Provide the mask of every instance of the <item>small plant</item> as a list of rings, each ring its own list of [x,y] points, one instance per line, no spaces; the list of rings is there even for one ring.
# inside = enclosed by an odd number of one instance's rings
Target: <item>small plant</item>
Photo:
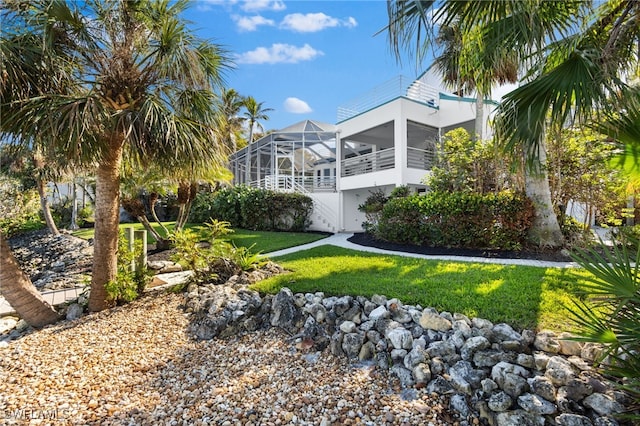
[[[130,251],[130,248],[122,230],[119,235],[118,246],[118,271],[115,279],[109,282],[104,286],[109,300],[117,304],[128,303],[138,298],[143,291],[149,279],[149,275],[145,266],[140,267],[135,271],[131,271],[131,266],[134,260],[139,257],[143,250],[142,242],[137,239],[134,243],[134,249]]]
[[[640,246],[637,239],[623,238],[619,240],[614,238],[611,250],[602,244],[600,249],[578,250],[573,256],[575,261],[592,275],[582,289],[583,299],[574,300],[574,307],[570,308],[572,319],[579,328],[577,340],[602,344],[605,348],[601,361],[607,357],[607,361],[599,364],[604,373],[620,379],[618,386],[630,395],[633,400],[640,401]],[[640,415],[636,414],[630,418],[640,421]]]
[[[241,271],[247,271],[259,268],[266,261],[261,258],[259,253],[252,253],[251,248],[241,247],[236,247],[223,238],[233,232],[229,222],[212,220],[210,223],[205,224],[206,228],[203,239],[200,238],[198,233],[188,229],[175,233],[174,238],[176,252],[172,260],[179,262],[196,273],[194,278],[195,282],[208,282],[225,279],[232,275]]]
[[[261,256],[260,252],[252,252],[251,249],[255,246],[253,245],[250,247],[234,247],[230,254],[230,260],[237,264],[240,269],[244,271],[249,271],[258,269],[266,263],[267,259]]]

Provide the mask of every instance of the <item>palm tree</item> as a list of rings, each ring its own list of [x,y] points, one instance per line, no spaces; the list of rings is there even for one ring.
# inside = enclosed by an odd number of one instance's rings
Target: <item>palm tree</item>
[[[166,170],[179,168],[190,160],[218,162],[220,148],[212,134],[215,121],[214,90],[222,85],[223,71],[231,65],[226,52],[219,46],[195,36],[181,16],[187,5],[185,0],[173,2],[151,0],[88,2],[81,3],[41,0],[23,7],[21,2],[6,2],[3,11],[3,29],[1,45],[3,67],[2,74],[3,132],[35,140],[46,140],[55,145],[72,160],[95,165],[96,188],[94,260],[89,309],[95,311],[107,308],[105,285],[116,278],[120,171],[123,160],[141,167],[153,162]],[[60,69],[69,71],[66,75],[71,88],[65,96],[54,90],[48,90],[37,96],[22,96],[7,103],[5,93],[25,78],[23,70],[37,68],[33,61],[39,57],[47,58],[47,62],[66,64]],[[26,31],[32,38],[21,37]],[[47,75],[54,80],[58,75]]]
[[[219,108],[220,112],[219,123],[220,132],[225,141],[232,152],[236,152],[238,148],[238,135],[241,131],[244,118],[240,116],[240,112],[243,106],[243,99],[235,89],[228,88],[221,91],[219,99]]]
[[[262,108],[264,102],[257,102],[254,97],[249,96],[244,99],[243,104],[246,110],[244,114],[245,119],[249,122],[249,136],[247,142],[248,146],[245,158],[245,182],[248,183],[251,179],[251,173],[250,169],[251,159],[250,145],[253,143],[254,131],[254,126],[257,126],[261,131],[265,130],[258,120],[268,120],[269,117],[266,113],[274,110],[271,108]]]
[[[524,64],[529,71],[525,76],[525,84],[508,95],[499,108],[496,122],[499,135],[505,142],[505,149],[512,150],[520,145],[527,156],[527,193],[534,200],[536,208],[532,236],[540,245],[557,247],[562,241],[562,235],[552,206],[545,162],[546,158],[544,135],[549,111],[553,122],[564,123],[570,118],[587,119],[598,105],[605,105],[605,93],[620,93],[620,86],[613,83],[619,80],[620,72],[628,68],[630,58],[637,57],[632,53],[638,38],[638,3],[631,1],[613,1],[605,3],[596,11],[597,20],[590,20],[592,8],[590,2],[546,2],[528,1],[506,2],[501,1],[467,2],[445,1],[431,17],[432,2],[398,0],[389,2],[389,36],[396,53],[403,47],[419,46],[412,49],[419,58],[424,58],[434,34],[435,24],[448,25],[455,21],[464,31],[479,31],[485,50],[480,51],[483,55],[498,51],[498,46],[513,50],[520,64]],[[591,23],[582,27],[577,23]]]
[[[30,325],[36,327],[40,327],[57,321],[59,316],[52,306],[43,299],[38,290],[34,287],[29,278],[22,270],[13,255],[4,235],[0,232],[0,290],[2,295],[18,314],[22,318]]]
[[[441,52],[434,60],[434,64],[442,76],[444,83],[452,87],[461,95],[468,93],[476,92],[476,108],[475,131],[473,138],[483,139],[484,119],[484,101],[491,97],[492,88],[497,84],[515,83],[518,78],[518,68],[517,57],[511,49],[505,49],[504,45],[497,46],[494,52],[488,52],[479,28],[475,27],[467,31],[461,29],[459,21],[455,21],[448,25],[441,25],[436,38],[436,44],[441,48]]]

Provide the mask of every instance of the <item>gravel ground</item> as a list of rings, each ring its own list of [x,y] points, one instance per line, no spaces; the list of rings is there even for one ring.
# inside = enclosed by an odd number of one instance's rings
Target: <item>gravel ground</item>
[[[0,348],[0,424],[154,425],[158,424],[273,425],[297,424],[330,425],[362,424],[433,425],[456,424],[455,419],[445,407],[449,404],[444,398],[427,395],[424,390],[400,391],[396,380],[370,367],[350,365],[347,360],[333,357],[328,351],[318,354],[297,350],[282,331],[272,329],[224,340],[194,341],[187,333],[189,318],[181,308],[182,294],[149,295],[127,306],[87,316],[72,322],[64,322],[27,335]]]

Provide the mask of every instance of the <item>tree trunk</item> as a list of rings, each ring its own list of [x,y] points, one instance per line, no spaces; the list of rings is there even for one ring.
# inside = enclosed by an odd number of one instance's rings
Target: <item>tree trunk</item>
[[[47,196],[45,184],[43,180],[38,177],[35,177],[36,185],[40,200],[40,204],[47,227],[53,235],[58,235],[59,231],[52,216]]]
[[[479,93],[477,93],[476,106],[475,131],[473,136],[473,140],[482,140],[484,136],[484,97]]]
[[[0,289],[2,295],[13,308],[21,318],[25,320],[28,324],[34,327],[39,327],[56,322],[59,318],[59,316],[52,306],[43,299],[39,291],[34,287],[29,278],[21,269],[14,257],[4,235],[0,232]]]
[[[546,145],[544,141],[540,141],[538,148],[538,155],[539,163],[536,168],[530,165],[525,166],[525,182],[526,194],[533,201],[535,212],[532,225],[529,232],[529,239],[540,247],[549,248],[558,248],[562,246],[564,239],[553,207],[547,169],[546,168]]]
[[[161,228],[165,233],[168,237],[171,234],[167,227],[160,221],[155,210],[155,207],[159,199],[159,194],[155,192],[153,192],[149,194],[149,207],[152,217],[154,220]]]
[[[78,223],[78,208],[77,191],[76,180],[74,176],[72,184],[72,196],[71,200],[72,204],[72,210],[70,228],[68,228],[72,230],[76,230],[79,228]]]
[[[251,169],[250,171],[251,163],[251,147],[253,135],[253,130],[254,122],[250,120],[249,126],[250,124],[249,131],[249,136],[245,158],[245,185],[249,185],[251,181]]]
[[[114,135],[110,143],[110,150],[97,168],[96,179],[96,187],[94,256],[89,307],[89,311],[99,311],[109,307],[105,285],[116,278],[117,272],[117,258],[119,214],[119,206],[120,166],[122,158],[122,135]]]

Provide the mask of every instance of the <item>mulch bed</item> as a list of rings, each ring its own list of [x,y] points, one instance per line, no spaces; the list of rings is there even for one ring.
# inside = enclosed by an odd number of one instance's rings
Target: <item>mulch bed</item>
[[[366,233],[355,233],[355,235],[347,240],[355,244],[389,250],[428,255],[439,255],[456,256],[477,257],[507,259],[522,259],[563,262],[572,261],[570,257],[564,254],[560,251],[536,251],[530,250],[516,251],[481,249],[470,249],[446,247],[433,247],[394,243],[378,240],[371,235]]]

